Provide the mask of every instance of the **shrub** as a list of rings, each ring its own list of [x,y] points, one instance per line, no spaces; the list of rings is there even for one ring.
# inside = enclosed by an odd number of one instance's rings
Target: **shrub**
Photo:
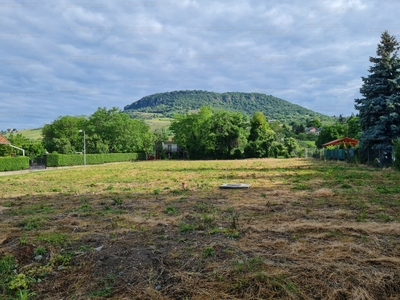
[[[109,154],[86,154],[86,164],[100,164],[112,162],[119,162],[144,159],[144,153],[113,153]],[[46,167],[51,167],[70,166],[79,165],[84,165],[84,155],[78,154],[65,155],[63,154],[52,153],[52,154],[47,155]]]
[[[29,169],[29,157],[24,156],[20,156],[18,157],[1,157],[0,160],[0,171],[7,171],[20,170]]]

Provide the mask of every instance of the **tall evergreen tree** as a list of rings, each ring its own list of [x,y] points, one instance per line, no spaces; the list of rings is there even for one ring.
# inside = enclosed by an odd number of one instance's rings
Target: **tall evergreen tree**
[[[393,141],[397,139],[400,135],[400,60],[397,55],[397,52],[400,48],[395,36],[391,36],[388,31],[384,31],[381,36],[381,40],[377,48],[377,57],[370,57],[369,61],[374,64],[368,69],[371,74],[366,77],[362,77],[363,84],[360,90],[361,95],[365,98],[355,99],[356,104],[355,107],[359,112],[359,118],[362,131],[360,139],[360,148],[366,148],[379,149],[391,152]]]

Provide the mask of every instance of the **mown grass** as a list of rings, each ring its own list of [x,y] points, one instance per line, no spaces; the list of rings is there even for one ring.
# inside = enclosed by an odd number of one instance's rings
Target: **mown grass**
[[[18,299],[18,293],[24,293],[33,299],[103,299],[107,298],[170,299],[326,299],[352,299],[361,294],[366,299],[394,299],[399,296],[400,268],[400,173],[390,170],[382,170],[342,163],[302,159],[253,159],[229,161],[157,161],[124,163],[55,170],[0,177],[0,266],[3,270],[0,299]],[[219,190],[219,185],[228,181],[232,183],[246,183],[252,186],[247,190]],[[187,188],[182,190],[182,182],[186,182]]]

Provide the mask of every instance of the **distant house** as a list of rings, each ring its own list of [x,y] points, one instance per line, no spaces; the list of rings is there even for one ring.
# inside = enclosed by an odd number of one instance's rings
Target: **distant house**
[[[305,132],[308,134],[314,134],[318,135],[320,131],[319,129],[313,126],[312,127],[306,128],[305,127]]]
[[[179,145],[173,142],[173,139],[171,139],[167,142],[162,142],[162,148],[164,151],[166,155],[166,157],[170,158],[172,154],[173,155],[175,156],[178,155],[179,157],[183,156],[183,151],[179,146]]]
[[[12,128],[8,128],[7,131],[7,133],[18,133],[18,130],[16,128],[10,129]]]
[[[167,153],[171,153],[178,152],[179,146],[171,141],[172,142],[162,142],[162,146],[163,150]]]
[[[10,143],[1,133],[0,136],[0,144],[10,144]]]

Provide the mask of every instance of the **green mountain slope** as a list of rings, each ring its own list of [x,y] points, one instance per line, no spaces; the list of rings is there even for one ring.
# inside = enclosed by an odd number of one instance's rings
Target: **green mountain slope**
[[[216,109],[235,111],[240,111],[250,116],[259,111],[263,112],[270,120],[274,119],[287,123],[295,120],[299,121],[311,118],[319,118],[323,121],[329,121],[331,117],[318,113],[276,97],[258,93],[252,93],[232,92],[220,93],[197,90],[191,90],[189,91],[177,91],[153,94],[145,97],[129,105],[125,106],[124,111],[132,116],[138,113],[138,112],[160,114],[166,117],[171,117],[177,113],[184,113],[198,109],[202,106],[209,106]]]

